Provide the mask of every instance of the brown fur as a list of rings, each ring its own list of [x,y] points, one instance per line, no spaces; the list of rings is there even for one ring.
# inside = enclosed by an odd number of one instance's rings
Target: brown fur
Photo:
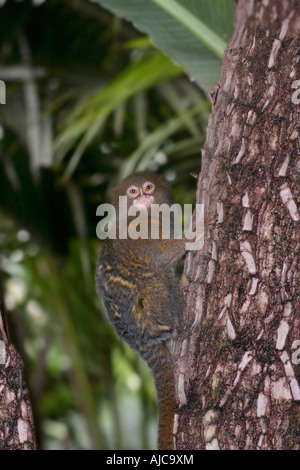
[[[98,262],[97,275],[97,285],[98,291],[104,302],[108,316],[115,328],[117,333],[145,360],[153,374],[157,392],[159,412],[158,448],[164,450],[173,449],[173,428],[174,414],[176,405],[173,364],[165,343],[175,336],[181,316],[182,308],[182,296],[179,280],[174,273],[174,267],[177,262],[185,253],[185,239],[140,239],[135,240],[129,239],[106,240]],[[146,181],[150,181],[156,185],[153,195],[155,204],[166,203],[170,206],[173,202],[171,191],[165,179],[152,173],[144,173],[132,174],[113,190],[113,203],[118,210],[118,197],[126,194],[127,188],[133,184],[139,187]],[[129,206],[132,202],[131,198],[127,196]]]

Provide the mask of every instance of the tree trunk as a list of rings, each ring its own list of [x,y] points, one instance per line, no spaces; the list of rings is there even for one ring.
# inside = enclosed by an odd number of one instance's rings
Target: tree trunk
[[[13,346],[9,345],[4,326],[2,312],[0,309],[0,450],[36,450],[36,441],[30,401],[24,378],[22,361],[19,355]]]
[[[204,248],[199,252],[189,252],[185,266],[186,283],[185,292],[187,306],[184,330],[174,345],[173,352],[178,365],[177,382],[176,449],[300,449],[300,272],[300,121],[299,117],[300,59],[300,0],[240,0],[237,10],[235,32],[226,52],[220,81],[214,92],[214,107],[209,123],[196,202],[205,204],[206,223]]]

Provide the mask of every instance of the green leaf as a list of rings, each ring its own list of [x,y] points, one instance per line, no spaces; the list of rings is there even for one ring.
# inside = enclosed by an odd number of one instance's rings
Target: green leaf
[[[198,83],[206,91],[212,88],[219,80],[223,51],[233,31],[235,6],[235,0],[127,0],[97,0],[101,5],[116,14],[130,21],[139,29],[150,36],[158,47],[167,53],[173,60],[181,65]]]
[[[222,38],[215,34],[213,30],[206,26],[204,22],[200,20],[197,16],[189,12],[189,10],[181,6],[180,4],[173,0],[153,0],[156,4],[162,8],[175,19],[185,27],[193,34],[197,37],[219,57],[222,59],[224,51],[226,46],[226,42]]]

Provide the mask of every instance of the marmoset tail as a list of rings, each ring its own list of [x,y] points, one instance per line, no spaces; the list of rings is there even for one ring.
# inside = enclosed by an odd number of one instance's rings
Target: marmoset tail
[[[147,172],[140,172],[127,177],[113,192],[113,202],[117,212],[117,218],[124,218],[124,214],[119,213],[119,196],[126,196],[127,208],[134,204],[146,217],[150,228],[152,222],[158,225],[159,238],[152,239],[150,229],[148,238],[118,238],[118,221],[117,223],[117,239],[106,238],[99,258],[97,270],[97,289],[104,302],[107,314],[117,333],[145,360],[153,374],[158,398],[159,418],[158,449],[173,449],[173,424],[176,405],[173,362],[165,344],[176,335],[176,331],[180,322],[183,305],[180,282],[175,273],[175,265],[185,254],[185,239],[162,238],[161,218],[151,220],[151,204],[173,204],[170,187],[163,177]],[[128,217],[128,227],[134,218]],[[173,223],[171,229],[171,238],[173,231]]]

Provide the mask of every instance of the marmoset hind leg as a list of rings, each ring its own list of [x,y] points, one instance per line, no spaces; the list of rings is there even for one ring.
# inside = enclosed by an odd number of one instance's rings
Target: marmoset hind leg
[[[140,290],[135,299],[131,314],[131,320],[135,326],[137,331],[143,339],[143,342],[148,341],[151,343],[165,342],[174,337],[181,320],[183,308],[183,301],[180,281],[173,274],[156,275],[155,279],[148,282],[147,286]]]

